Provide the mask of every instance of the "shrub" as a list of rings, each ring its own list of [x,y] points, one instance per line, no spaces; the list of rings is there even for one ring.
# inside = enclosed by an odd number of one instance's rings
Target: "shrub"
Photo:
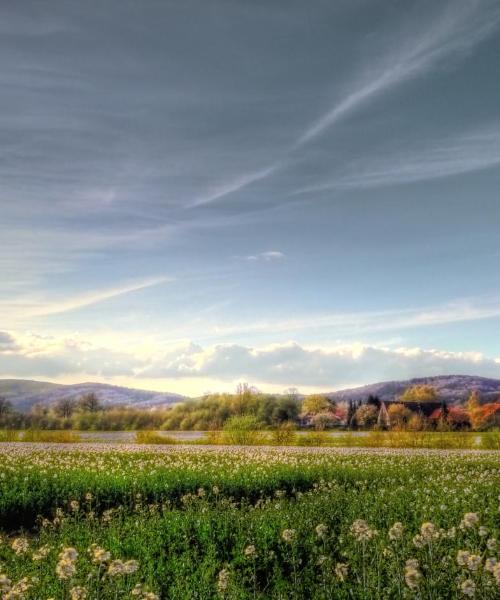
[[[285,422],[276,427],[271,433],[271,442],[275,445],[291,445],[295,443],[297,438],[296,432],[296,428],[293,422]]]
[[[178,443],[176,439],[170,436],[164,435],[160,433],[153,431],[136,431],[136,444],[165,444],[170,445]]]
[[[299,446],[322,446],[327,444],[331,440],[331,436],[327,433],[322,431],[315,431],[313,432],[308,432],[302,435],[298,436],[298,442],[297,442]]]
[[[226,443],[237,445],[250,445],[258,443],[261,439],[261,436],[259,431],[260,425],[255,417],[249,415],[239,416],[240,417],[235,416],[228,419],[224,425],[224,435]]]

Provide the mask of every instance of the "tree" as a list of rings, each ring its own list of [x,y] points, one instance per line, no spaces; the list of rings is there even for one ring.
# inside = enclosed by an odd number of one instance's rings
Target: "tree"
[[[285,389],[283,393],[284,396],[293,401],[298,402],[300,396],[299,393],[298,389],[295,387],[290,387],[286,389]]]
[[[321,431],[328,428],[332,428],[338,425],[339,421],[335,414],[333,412],[329,411],[315,414],[312,418],[312,422],[316,430]]]
[[[102,409],[102,406],[100,400],[94,392],[91,392],[84,395],[79,399],[78,403],[78,407],[82,410],[86,412],[96,412]]]
[[[438,402],[438,396],[435,388],[431,385],[423,384],[425,385],[415,385],[407,388],[403,394],[400,399],[401,402],[415,402],[419,403],[424,402]]]
[[[283,396],[277,400],[272,408],[271,418],[273,423],[293,422],[297,419],[299,412],[300,405],[298,399],[288,396]]]
[[[480,395],[477,390],[473,390],[470,395],[467,402],[467,409],[469,416],[470,423],[473,429],[477,429],[481,427],[483,418],[480,401]]]
[[[372,405],[365,404],[361,406],[356,410],[355,417],[356,422],[358,426],[363,427],[371,427],[375,425],[377,421],[378,411],[376,407]]]
[[[76,404],[74,400],[70,398],[62,398],[55,404],[54,409],[55,413],[60,417],[67,418],[71,417],[76,407]]]
[[[426,421],[421,414],[413,413],[412,414],[408,421],[407,429],[411,431],[421,431],[426,429]]]
[[[500,426],[500,402],[494,402],[482,405],[470,412],[469,413],[469,418],[474,429],[479,430],[483,430]]]
[[[0,418],[2,418],[6,416],[10,413],[12,409],[12,405],[11,402],[4,397],[0,397]]]
[[[349,400],[348,405],[346,417],[346,425],[349,429],[356,425],[355,424],[355,418],[356,408],[355,404],[353,400]]]
[[[326,397],[322,395],[317,394],[313,394],[305,398],[302,404],[302,412],[305,414],[309,414],[314,415],[320,413],[325,412],[331,409],[332,405]]]
[[[405,429],[409,421],[413,414],[413,412],[409,409],[402,403],[393,403],[389,405],[388,411],[391,427],[395,429]]]
[[[379,409],[381,405],[381,401],[379,397],[375,395],[371,394],[368,397],[367,402],[365,402],[369,405],[372,405]]]
[[[256,388],[245,382],[242,382],[237,384],[236,393],[234,399],[234,405],[235,411],[237,415],[243,415],[247,411],[248,405],[254,395],[258,393]]]

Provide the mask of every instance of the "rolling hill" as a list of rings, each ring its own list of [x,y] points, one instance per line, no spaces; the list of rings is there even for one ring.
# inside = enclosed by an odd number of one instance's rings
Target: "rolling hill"
[[[500,396],[500,380],[475,376],[459,375],[446,375],[444,376],[437,376],[417,378],[401,381],[387,381],[329,393],[329,397],[338,401],[364,401],[370,395],[374,395],[385,401],[394,401],[409,387],[413,385],[429,384],[435,388],[440,398],[444,399],[448,404],[460,404],[466,401],[472,390],[477,390],[480,394],[483,401],[491,401]]]
[[[163,393],[98,383],[86,383],[67,385],[27,380],[9,379],[0,379],[0,396],[9,400],[16,409],[23,411],[27,411],[34,405],[39,403],[47,405],[53,404],[62,398],[71,398],[76,399],[87,393],[94,392],[105,405],[130,405],[143,408],[173,404],[185,399],[185,397],[175,393]]]
[[[91,382],[67,385],[27,380],[11,379],[0,379],[0,396],[9,400],[16,409],[27,412],[33,405],[40,403],[47,405],[53,404],[62,398],[78,398],[93,391],[106,406],[125,405],[146,408],[169,405],[186,400],[185,396],[173,393],[164,393]],[[380,382],[359,387],[341,390],[327,394],[330,398],[340,401],[366,401],[369,395],[374,395],[385,401],[395,401],[410,385],[427,384],[434,386],[440,397],[450,404],[460,404],[466,401],[472,390],[477,390],[484,402],[495,400],[500,396],[500,380],[474,376],[455,375],[451,376],[446,375],[411,379],[407,380]]]

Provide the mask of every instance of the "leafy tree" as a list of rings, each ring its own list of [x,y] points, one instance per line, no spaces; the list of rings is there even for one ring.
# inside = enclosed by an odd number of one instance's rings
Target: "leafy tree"
[[[400,399],[401,402],[434,402],[438,401],[438,396],[435,388],[431,385],[423,384],[425,385],[415,385],[407,388],[403,394]]]
[[[410,419],[414,413],[403,404],[401,403],[393,403],[388,406],[388,411],[390,423],[392,428],[397,429],[405,429]]]
[[[295,421],[298,417],[300,410],[299,399],[288,396],[285,396],[280,398],[273,404],[271,418],[274,423],[286,423]]]
[[[355,415],[355,419],[358,426],[363,427],[371,427],[375,425],[377,421],[378,411],[376,407],[372,405],[364,404],[357,409]]]
[[[303,401],[302,406],[302,413],[307,414],[315,415],[328,410],[332,408],[332,404],[330,402],[325,396],[317,394],[307,396]]]
[[[321,431],[325,429],[334,427],[338,424],[338,420],[334,417],[336,416],[331,412],[325,412],[316,414],[312,417],[312,421],[316,430]]]
[[[426,429],[427,423],[424,417],[420,414],[416,413],[412,413],[412,416],[408,419],[407,429],[410,431],[421,431]]]

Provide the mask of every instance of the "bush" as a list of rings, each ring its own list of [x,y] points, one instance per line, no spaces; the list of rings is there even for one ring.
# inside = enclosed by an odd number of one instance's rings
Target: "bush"
[[[204,436],[199,440],[199,444],[218,445],[224,444],[224,433],[219,430],[212,430],[205,432]]]
[[[495,450],[500,450],[500,432],[488,432],[480,435],[480,446],[482,449]]]
[[[247,415],[237,417],[235,416],[228,419],[224,425],[223,431],[226,443],[237,445],[251,445],[256,444],[261,441],[262,437],[259,431],[260,425],[255,417]]]
[[[160,433],[153,431],[136,431],[136,444],[163,444],[170,445],[178,443],[176,439],[170,436],[164,435]]]
[[[297,437],[296,432],[296,428],[293,422],[285,422],[276,427],[271,433],[271,443],[275,445],[291,445],[296,443]]]
[[[331,436],[327,433],[322,431],[315,431],[313,432],[308,432],[302,435],[298,436],[297,441],[298,446],[322,446],[327,444],[331,440]]]

